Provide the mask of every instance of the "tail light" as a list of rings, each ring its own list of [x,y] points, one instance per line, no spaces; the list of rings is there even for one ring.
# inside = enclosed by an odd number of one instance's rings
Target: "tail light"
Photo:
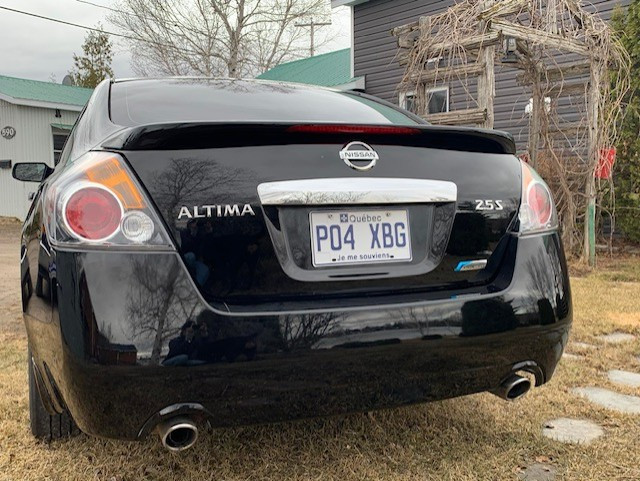
[[[405,135],[420,134],[421,130],[417,128],[398,126],[393,125],[389,126],[383,125],[369,125],[347,124],[304,124],[294,125],[287,128],[287,132],[294,133],[321,134],[356,134],[379,135]]]
[[[55,245],[149,246],[160,248],[172,248],[172,244],[163,226],[137,182],[128,170],[123,158],[117,154],[106,152],[90,152],[74,162],[73,166],[65,171],[49,185],[45,195],[49,241]]]
[[[519,212],[519,230],[520,234],[537,233],[557,229],[558,225],[557,214],[551,193],[547,185],[534,169],[525,163],[521,161],[522,177],[522,195],[521,204]]]

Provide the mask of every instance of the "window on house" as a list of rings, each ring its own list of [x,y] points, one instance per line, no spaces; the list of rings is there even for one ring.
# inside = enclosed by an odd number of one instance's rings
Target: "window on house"
[[[53,133],[53,143],[54,161],[54,165],[57,165],[60,159],[63,147],[66,140],[69,134],[59,134]]]
[[[442,87],[426,88],[427,114],[433,114],[447,112],[449,111],[449,88],[446,86]],[[418,114],[418,100],[415,91],[400,93],[400,106],[405,109],[413,113]]]
[[[427,106],[427,114],[433,114],[449,112],[449,89],[446,85],[445,87],[439,87],[429,88],[426,90]]]
[[[57,165],[59,163],[62,151],[67,138],[70,132],[65,130],[54,128],[53,131],[53,149],[54,165]]]
[[[417,115],[417,100],[415,92],[405,92],[400,94],[400,106],[405,109]]]

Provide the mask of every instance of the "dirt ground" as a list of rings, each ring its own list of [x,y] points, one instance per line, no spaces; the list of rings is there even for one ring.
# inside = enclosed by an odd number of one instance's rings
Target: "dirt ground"
[[[605,375],[609,368],[640,372],[640,257],[602,262],[603,268],[595,272],[582,271],[572,279],[575,319],[569,351],[582,357],[562,359],[553,380],[516,403],[507,403],[491,395],[483,394],[406,408],[334,418],[266,426],[204,431],[194,449],[176,455],[164,451],[155,436],[139,443],[95,439],[84,435],[50,444],[35,441],[29,433],[26,364],[26,340],[22,323],[18,284],[19,224],[0,219],[0,481],[45,480],[241,480],[250,479],[335,480],[544,480],[640,480],[640,415],[622,414],[596,406],[572,393],[574,387],[599,386],[638,397],[640,390],[612,384]],[[549,420],[561,417],[592,420],[604,428],[604,435],[589,445],[562,444],[542,436],[542,428]],[[637,335],[634,341],[616,345],[603,343],[597,336],[616,331]]]
[[[0,335],[7,336],[11,335],[23,339],[25,334],[22,322],[22,311],[19,298],[20,294],[17,282],[19,278],[19,241],[20,225],[17,220],[0,217]]]

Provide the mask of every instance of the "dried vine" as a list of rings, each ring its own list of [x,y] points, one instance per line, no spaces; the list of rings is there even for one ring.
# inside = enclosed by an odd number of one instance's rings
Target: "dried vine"
[[[401,48],[398,59],[407,66],[399,89],[415,91],[418,111],[424,113],[427,106],[426,87],[448,84],[456,93],[456,110],[465,113],[457,118],[454,112],[450,113],[451,123],[471,123],[492,127],[493,97],[494,81],[487,86],[487,66],[498,73],[505,68],[518,68],[517,81],[531,97],[528,127],[529,139],[524,154],[552,187],[563,229],[564,245],[571,254],[580,255],[585,242],[584,221],[589,196],[596,195],[598,208],[604,212],[603,194],[613,196],[607,205],[614,205],[612,181],[594,179],[603,151],[616,144],[623,107],[621,100],[629,88],[629,56],[610,26],[597,15],[587,12],[578,0],[464,0],[443,12],[394,30]],[[470,122],[485,105],[487,96],[492,100],[482,121]],[[513,56],[509,64],[500,62],[506,51]]]

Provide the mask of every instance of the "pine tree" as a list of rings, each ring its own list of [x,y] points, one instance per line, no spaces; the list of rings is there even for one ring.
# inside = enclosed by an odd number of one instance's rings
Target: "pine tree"
[[[633,0],[626,11],[619,10],[614,13],[613,24],[631,58],[631,70],[630,74],[631,88],[626,98],[627,110],[621,128],[620,140],[617,149],[617,157],[614,172],[614,183],[616,191],[616,215],[617,223],[629,239],[640,243],[640,0]]]
[[[74,67],[69,73],[73,79],[75,85],[83,87],[95,88],[97,84],[106,78],[113,77],[113,71],[111,67],[112,57],[112,45],[109,37],[106,33],[90,31],[87,35],[82,46],[83,51],[83,55],[79,55],[73,54]],[[100,26],[97,27],[102,30]]]

